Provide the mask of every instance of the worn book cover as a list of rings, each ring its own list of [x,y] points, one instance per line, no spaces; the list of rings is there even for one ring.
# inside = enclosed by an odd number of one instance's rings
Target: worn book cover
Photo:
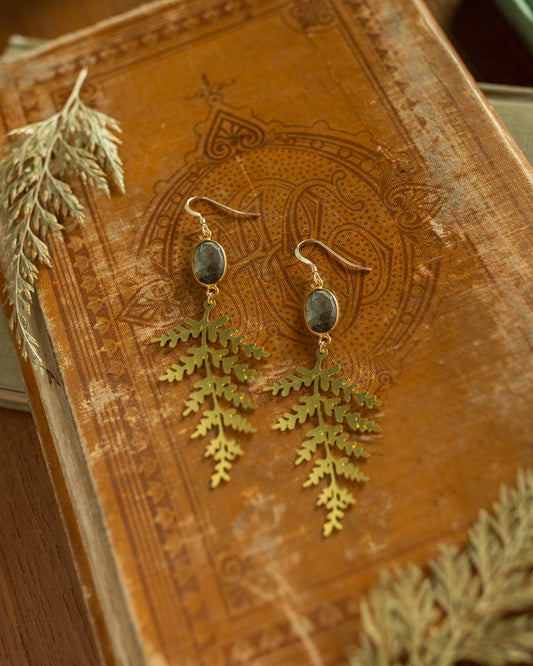
[[[1,67],[3,132],[52,115],[64,103],[81,68],[90,68],[82,99],[121,122],[126,194],[99,195],[73,180],[89,216],[84,227],[66,221],[65,243],[51,241],[52,268],[41,269],[33,324],[46,364],[46,374],[24,368],[31,403],[45,449],[56,453],[82,537],[112,649],[118,664],[337,664],[356,641],[360,597],[384,568],[434,555],[439,542],[461,543],[477,512],[495,499],[500,482],[513,482],[517,468],[531,465],[531,258],[532,174],[529,166],[421,4],[414,0],[246,0],[231,2],[162,2],[45,46],[18,62]],[[201,342],[228,350],[236,338],[221,335],[227,325],[270,355],[245,362],[261,374],[237,390],[258,408],[241,412],[256,432],[235,431],[236,452],[228,480],[211,489],[214,424],[209,422],[205,368],[192,365],[181,381],[159,381]],[[311,287],[311,271],[293,255],[297,242],[315,237],[350,261],[371,268],[370,273],[347,268],[316,245],[303,248],[338,301],[339,311],[320,385],[306,373],[316,364],[317,339],[306,326],[302,307]],[[201,225],[183,209],[187,200],[201,194],[258,217],[232,215],[205,202],[195,202],[227,255],[227,272],[219,285],[209,342],[197,326],[204,313],[205,288],[195,280],[190,263]],[[357,503],[346,502],[342,526],[325,538],[322,530],[332,508],[324,494],[335,477]],[[325,419],[338,462],[329,467],[317,411]],[[342,428],[354,450],[371,454],[352,463]],[[174,329],[174,347],[151,343]],[[340,399],[351,400],[353,431]],[[218,354],[218,373],[229,354]],[[370,411],[365,395],[379,398]],[[362,427],[368,417],[381,429]],[[331,388],[334,398],[316,398]],[[277,395],[263,389],[279,384]]]

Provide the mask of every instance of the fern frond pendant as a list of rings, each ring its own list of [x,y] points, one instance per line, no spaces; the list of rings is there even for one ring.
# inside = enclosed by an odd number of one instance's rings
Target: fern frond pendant
[[[163,346],[175,347],[180,342],[187,342],[190,338],[199,340],[199,346],[189,348],[187,354],[180,357],[180,363],[172,365],[159,380],[171,382],[180,381],[198,371],[203,371],[203,377],[195,382],[186,402],[183,414],[184,418],[202,410],[200,421],[191,435],[191,440],[204,437],[211,433],[211,438],[205,448],[204,456],[214,460],[214,470],[211,476],[211,487],[215,488],[223,481],[229,481],[233,464],[243,453],[242,447],[230,433],[251,433],[257,431],[239,411],[256,408],[234,382],[248,383],[258,376],[257,371],[250,367],[247,361],[241,361],[241,357],[257,361],[269,355],[263,348],[248,341],[233,328],[225,328],[229,318],[222,316],[211,322],[210,315],[216,304],[215,297],[219,292],[217,284],[224,276],[226,269],[226,255],[221,245],[211,239],[211,233],[203,216],[191,208],[192,201],[196,199],[204,200],[237,214],[257,216],[257,214],[238,211],[206,197],[194,195],[185,203],[185,211],[199,218],[201,225],[200,242],[193,251],[192,268],[196,280],[207,288],[207,297],[204,303],[204,314],[200,320],[186,318],[184,325],[151,340]]]
[[[303,487],[317,486],[324,480],[327,484],[318,496],[317,505],[326,508],[326,519],[323,525],[323,534],[326,538],[335,530],[342,530],[345,511],[356,502],[353,493],[339,483],[343,480],[362,482],[369,479],[353,461],[370,457],[357,442],[352,440],[345,431],[345,427],[357,433],[379,433],[381,428],[361,411],[352,411],[353,400],[361,410],[368,411],[381,404],[376,397],[361,389],[345,377],[336,377],[341,371],[340,365],[323,368],[331,338],[329,333],[336,325],[338,318],[338,303],[334,294],[323,287],[323,282],[314,263],[300,255],[300,247],[306,243],[314,243],[324,248],[337,259],[351,267],[367,271],[371,269],[349,262],[321,242],[314,239],[305,239],[296,246],[295,254],[298,259],[311,267],[313,275],[313,289],[306,298],[304,309],[305,321],[310,331],[319,338],[315,366],[310,369],[299,367],[297,372],[275,384],[264,388],[275,396],[279,394],[285,397],[293,391],[299,391],[303,388],[310,388],[311,394],[300,398],[290,411],[282,415],[272,427],[282,431],[295,429],[297,425],[313,419],[314,425],[306,434],[297,453],[296,466],[311,461],[319,451],[323,457],[317,457]]]
[[[382,404],[374,396],[361,390],[346,377],[334,377],[342,370],[338,364],[324,370],[323,363],[329,352],[319,348],[316,353],[317,361],[312,369],[298,367],[297,374],[264,389],[275,395],[287,396],[290,392],[308,388],[312,390],[312,394],[300,398],[291,411],[283,414],[272,427],[282,431],[292,429],[314,418],[315,426],[308,430],[297,453],[296,466],[311,461],[317,452],[321,452],[302,487],[317,486],[322,480],[328,483],[318,496],[317,505],[325,507],[327,513],[322,533],[326,538],[335,530],[341,530],[345,511],[356,501],[352,493],[340,484],[341,480],[363,482],[369,479],[353,461],[368,458],[369,454],[344,431],[345,425],[354,432],[379,432],[381,428],[372,420],[362,416],[360,412],[351,411],[352,400],[361,408],[371,409]]]
[[[238,335],[235,329],[225,327],[229,319],[224,315],[210,322],[210,315],[216,304],[215,300],[205,299],[203,317],[198,321],[187,318],[184,325],[161,336],[152,338],[152,342],[156,342],[163,346],[175,347],[178,342],[187,342],[190,338],[199,340],[199,346],[189,348],[187,354],[180,357],[180,362],[169,367],[160,380],[169,382],[180,381],[198,371],[203,370],[204,376],[195,382],[186,402],[183,413],[185,417],[202,410],[200,421],[191,435],[191,440],[207,436],[210,431],[214,434],[205,449],[204,456],[214,458],[214,471],[211,477],[211,487],[217,487],[221,481],[230,481],[229,473],[235,460],[244,454],[242,448],[229,433],[233,432],[250,433],[257,431],[239,411],[256,408],[238,388],[233,379],[247,384],[259,374],[249,367],[247,362],[239,362],[239,354],[249,359],[260,360],[268,355],[263,348],[245,340],[244,336]]]

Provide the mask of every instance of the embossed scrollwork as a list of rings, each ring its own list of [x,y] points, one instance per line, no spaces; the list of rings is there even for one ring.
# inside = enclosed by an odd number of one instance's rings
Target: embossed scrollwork
[[[291,7],[288,13],[290,25],[304,32],[313,30],[329,28],[335,21],[335,14],[330,4],[327,0],[296,0]]]
[[[424,185],[408,182],[395,185],[384,192],[384,202],[391,210],[395,212],[395,219],[400,228],[406,231],[411,231],[421,228],[436,212],[440,206],[441,194],[433,188]]]
[[[224,160],[234,156],[238,152],[244,152],[252,150],[260,146],[264,140],[264,134],[257,126],[226,113],[219,113],[208,136],[206,144],[206,151],[208,156],[215,160]]]

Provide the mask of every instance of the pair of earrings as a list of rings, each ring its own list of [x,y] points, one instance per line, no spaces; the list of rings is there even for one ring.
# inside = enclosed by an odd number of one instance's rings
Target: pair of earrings
[[[324,537],[341,528],[344,512],[356,502],[352,492],[338,483],[343,479],[359,482],[367,481],[368,477],[357,467],[356,461],[370,456],[358,443],[351,440],[344,427],[356,433],[379,432],[380,428],[374,421],[351,409],[354,401],[359,408],[370,410],[382,403],[345,377],[339,376],[340,366],[323,367],[331,340],[330,334],[338,320],[338,303],[334,294],[325,288],[315,264],[300,254],[303,244],[316,243],[349,267],[367,271],[371,269],[349,262],[320,241],[307,238],[298,244],[295,250],[296,257],[311,268],[313,289],[306,299],[304,309],[305,320],[310,331],[318,337],[315,365],[311,368],[298,367],[296,373],[264,389],[275,395],[288,396],[292,391],[309,390],[293,407],[291,411],[282,415],[272,427],[282,431],[295,429],[297,425],[313,420],[315,426],[307,431],[297,454],[296,465],[311,461],[319,450],[323,454],[315,462],[303,486],[310,487],[325,481],[326,485],[318,496],[317,505],[325,508],[327,513],[323,528]],[[232,432],[253,433],[256,429],[241,412],[255,407],[234,382],[249,383],[259,375],[249,362],[259,361],[269,356],[263,347],[255,345],[228,325],[228,317],[211,318],[219,291],[217,284],[223,278],[226,268],[226,256],[223,247],[214,240],[204,217],[190,206],[194,200],[204,200],[238,215],[255,216],[259,214],[235,210],[204,196],[193,196],[185,203],[185,211],[199,219],[201,225],[200,242],[193,251],[192,266],[196,280],[206,288],[203,317],[198,320],[186,318],[184,324],[152,340],[162,346],[174,347],[179,343],[195,339],[200,342],[172,365],[159,380],[170,382],[179,381],[200,370],[203,377],[195,382],[185,404],[184,417],[202,410],[200,419],[190,438],[195,439],[212,433],[203,455],[214,459],[214,470],[210,480],[213,488],[230,479],[229,473],[236,459],[244,454]]]

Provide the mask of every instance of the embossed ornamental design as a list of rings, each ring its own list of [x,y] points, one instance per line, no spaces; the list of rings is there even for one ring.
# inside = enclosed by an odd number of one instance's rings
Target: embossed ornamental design
[[[196,149],[187,156],[186,164],[165,182],[159,184],[147,211],[148,221],[139,244],[138,252],[151,255],[155,271],[126,303],[121,317],[146,327],[146,306],[151,303],[151,322],[160,330],[175,323],[176,284],[189,277],[182,268],[192,240],[176,230],[187,228],[182,215],[183,204],[192,193],[205,192],[237,208],[259,210],[260,218],[237,225],[231,235],[232,262],[227,275],[232,284],[232,320],[237,329],[246,330],[251,339],[270,338],[271,352],[306,349],[301,326],[300,285],[292,251],[299,240],[306,237],[320,238],[331,247],[343,248],[346,257],[356,263],[364,258],[373,271],[363,280],[356,274],[347,277],[343,269],[331,265],[330,282],[349,304],[336,331],[344,341],[343,366],[348,376],[377,377],[379,384],[387,383],[391,367],[397,367],[402,356],[408,352],[415,333],[428,309],[439,274],[439,261],[426,257],[428,234],[435,237],[428,224],[440,205],[439,193],[421,181],[417,169],[406,169],[393,154],[377,145],[368,134],[354,135],[333,131],[324,121],[309,127],[288,127],[275,122],[263,123],[248,109],[235,109],[222,103],[218,95],[207,96],[211,108],[205,121],[197,129],[199,138]],[[193,297],[181,292],[178,298],[184,310],[193,308]],[[152,299],[154,293],[167,294],[166,298]]]
[[[216,94],[208,98],[211,107],[205,122],[197,127],[199,138],[196,150],[187,156],[187,163],[165,183],[160,183],[148,210],[148,219],[138,251],[151,254],[157,272],[128,302],[122,316],[145,326],[145,305],[155,289],[170,296],[157,302],[158,311],[151,321],[158,329],[175,324],[171,314],[172,288],[190,278],[183,258],[190,254],[192,238],[175,230],[188,228],[182,216],[183,203],[194,193],[205,192],[239,210],[259,209],[260,217],[231,226],[231,260],[226,278],[232,285],[230,299],[225,295],[236,330],[246,330],[247,336],[261,344],[267,339],[275,358],[293,357],[301,366],[310,367],[303,361],[309,353],[307,336],[302,332],[300,271],[295,269],[294,247],[301,238],[315,237],[340,250],[348,260],[373,266],[363,281],[358,273],[349,274],[330,264],[328,280],[347,305],[336,331],[342,342],[343,375],[357,377],[357,385],[340,378],[324,380],[334,393],[323,401],[324,413],[335,418],[352,412],[344,402],[351,396],[363,411],[375,406],[368,391],[368,377],[377,377],[377,384],[387,382],[389,367],[398,367],[398,354],[405,353],[427,310],[438,278],[439,262],[425,260],[429,223],[440,203],[439,196],[413,172],[400,167],[394,155],[377,145],[367,133],[362,136],[336,132],[322,121],[310,128],[260,122],[250,110],[227,107]],[[355,465],[366,457],[367,435],[379,429],[359,408],[353,418],[359,441],[355,444],[333,424],[324,444],[324,432],[310,432],[301,446],[297,462],[306,463],[319,449],[340,450],[340,456],[333,464],[341,477],[355,482],[367,479],[362,469]],[[324,532],[339,529],[344,511],[354,500],[330,483],[322,499],[328,513]],[[313,375],[313,386],[322,380],[321,372],[332,373],[337,366],[302,371],[304,386],[310,386],[305,373]],[[195,311],[195,297],[182,290],[178,298],[185,312]],[[320,481],[314,466],[308,479],[310,486]],[[334,508],[329,508],[326,494],[337,493]],[[274,386],[281,386],[280,377],[272,377]],[[424,271],[414,270],[418,263],[424,263]],[[281,364],[280,372],[284,374],[289,367]]]

